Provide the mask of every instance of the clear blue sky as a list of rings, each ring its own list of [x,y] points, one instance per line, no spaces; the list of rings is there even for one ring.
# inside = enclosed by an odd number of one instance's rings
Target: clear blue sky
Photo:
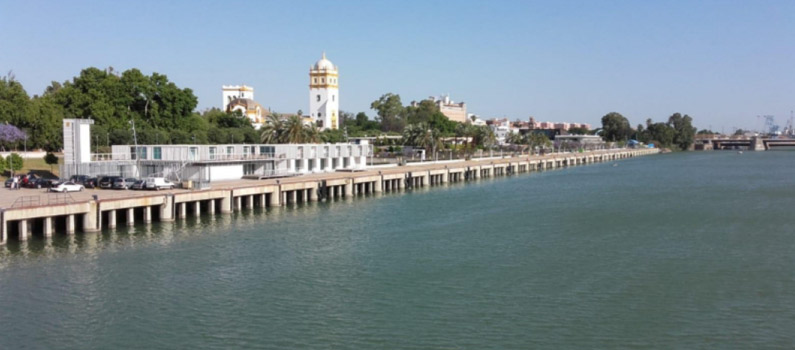
[[[325,49],[330,60],[340,67],[341,109],[353,112],[364,111],[373,116],[368,104],[386,92],[399,93],[404,103],[448,92],[454,100],[467,102],[469,111],[487,117],[527,118],[532,115],[540,120],[586,122],[597,126],[602,115],[612,111],[621,112],[635,125],[648,119],[663,120],[676,111],[692,115],[698,127],[729,131],[733,128],[761,128],[757,115],[772,114],[782,126],[795,108],[795,1],[479,1],[198,1],[0,1],[0,70],[12,71],[30,94],[40,94],[52,80],[66,81],[88,66],[121,70],[137,67],[146,73],[160,72],[182,87],[192,88],[199,99],[199,110],[221,104],[221,85],[243,83],[254,86],[257,101],[279,112],[308,110],[308,69]]]

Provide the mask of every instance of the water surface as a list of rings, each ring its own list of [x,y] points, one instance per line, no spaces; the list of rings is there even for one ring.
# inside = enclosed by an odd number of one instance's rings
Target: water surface
[[[125,348],[160,349],[184,348],[350,349],[705,348],[795,348],[795,232],[792,214],[795,202],[795,152],[710,152],[661,155],[545,172],[358,199],[283,208],[120,229],[105,232],[10,243],[0,249],[0,349],[102,349]]]

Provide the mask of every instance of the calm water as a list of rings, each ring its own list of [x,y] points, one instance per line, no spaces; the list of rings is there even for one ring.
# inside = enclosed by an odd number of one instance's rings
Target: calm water
[[[314,349],[358,349],[701,348],[795,348],[795,152],[714,152],[664,155],[594,165],[357,200],[349,200],[181,222],[44,240],[40,238],[0,248],[0,349],[231,348]]]

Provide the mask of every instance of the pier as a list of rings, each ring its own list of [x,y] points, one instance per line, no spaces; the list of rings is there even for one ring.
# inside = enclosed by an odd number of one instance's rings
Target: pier
[[[575,153],[569,153],[449,162],[415,163],[399,167],[377,168],[356,172],[319,173],[287,178],[262,180],[238,180],[213,183],[213,188],[201,190],[133,191],[91,190],[53,197],[46,204],[26,191],[5,191],[0,203],[0,244],[5,244],[13,238],[23,241],[39,235],[45,239],[57,234],[88,233],[117,228],[121,225],[133,226],[139,223],[167,222],[205,215],[223,215],[257,208],[287,206],[308,202],[326,201],[374,194],[405,191],[417,188],[443,185],[594,163],[613,161],[659,153],[659,149],[622,149]]]

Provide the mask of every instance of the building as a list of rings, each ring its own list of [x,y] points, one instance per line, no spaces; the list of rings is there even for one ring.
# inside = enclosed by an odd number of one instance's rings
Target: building
[[[427,99],[435,103],[441,112],[443,114],[449,119],[461,123],[465,123],[469,122],[466,106],[465,102],[456,103],[450,99],[449,95],[445,95],[438,98],[431,96]],[[419,106],[419,102],[415,101],[411,101],[411,106],[415,107]]]
[[[536,121],[534,117],[530,117],[527,125],[529,129],[540,129],[544,130],[555,129],[563,131],[567,131],[573,128],[582,128],[586,130],[590,130],[590,124],[582,123],[556,122],[540,122]]]
[[[515,131],[511,123],[508,118],[496,119],[496,118],[485,122],[491,129],[494,134],[498,144],[501,145],[505,144],[507,139],[508,135]]]
[[[238,111],[243,115],[249,118],[255,129],[259,129],[265,121],[269,111],[254,100],[254,88],[244,85],[224,85],[222,88],[223,101],[222,108],[225,112],[234,112]]]
[[[328,60],[324,52],[321,59],[316,62],[314,66],[310,67],[309,77],[310,79],[309,91],[310,107],[309,109],[310,117],[321,130],[330,129],[338,129],[339,97],[339,86],[338,82],[339,74],[338,67]]]
[[[366,168],[370,147],[366,141],[359,144],[235,144],[213,145],[142,145],[136,146],[126,145],[112,146],[112,160],[134,162],[138,171],[138,177],[161,176],[180,181],[189,180],[200,183],[247,178],[259,178],[276,177],[343,170],[362,170]]]
[[[367,158],[371,153],[371,147],[367,139],[354,144],[345,143],[331,144],[234,144],[212,145],[113,145],[110,154],[90,154],[90,126],[94,120],[64,119],[64,146],[65,162],[61,167],[61,176],[66,179],[73,175],[138,177],[143,178],[153,176],[165,177],[175,181],[192,181],[198,184],[208,184],[213,181],[289,176],[322,172],[364,170],[367,165]]]

